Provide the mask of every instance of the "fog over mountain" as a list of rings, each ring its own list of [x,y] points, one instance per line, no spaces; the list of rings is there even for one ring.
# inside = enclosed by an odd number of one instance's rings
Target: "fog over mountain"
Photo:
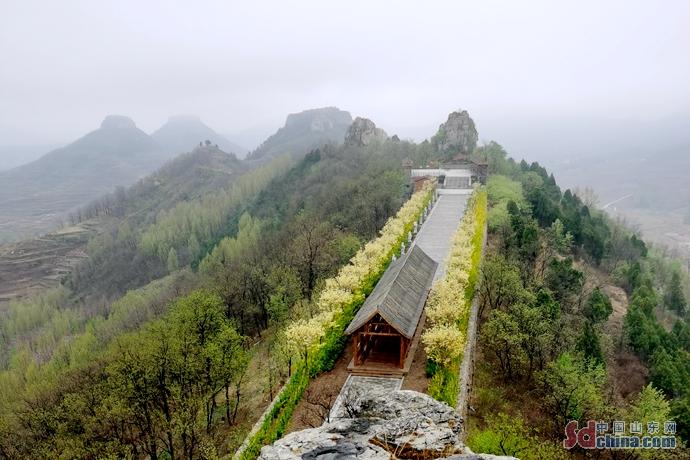
[[[236,144],[217,133],[203,123],[199,117],[188,115],[180,115],[172,117],[161,127],[150,135],[162,148],[171,153],[181,153],[188,152],[200,142],[208,140],[213,144],[217,144],[220,149],[235,154],[239,157],[244,157],[247,152],[247,149]]]
[[[349,112],[341,110],[335,107],[325,107],[327,108],[312,109],[288,115],[284,126],[268,138],[255,150],[247,157],[252,160],[266,160],[287,153],[294,157],[302,156],[305,150],[318,147],[325,143],[342,143],[346,132],[352,122],[352,118]]]
[[[432,132],[418,128],[437,124],[438,115],[461,107],[469,110],[485,132],[491,131],[488,120],[505,116],[515,123],[524,118],[597,118],[645,120],[688,114],[690,99],[690,63],[688,59],[690,7],[685,1],[665,1],[662,7],[643,1],[506,3],[502,2],[398,2],[394,5],[355,1],[335,7],[314,1],[233,4],[209,1],[177,6],[160,1],[142,3],[129,0],[106,5],[74,0],[56,3],[30,0],[5,4],[0,19],[0,54],[6,64],[0,70],[0,144],[66,143],[85,132],[107,113],[128,113],[146,133],[154,131],[173,113],[195,113],[225,136],[268,123],[271,133],[281,125],[285,115],[312,107],[336,106],[369,117],[388,132],[417,139]]]
[[[112,192],[118,187],[127,187],[182,154],[193,151],[198,155],[200,151],[209,148],[226,161],[232,161],[239,170],[254,167],[286,155],[297,161],[311,150],[327,144],[335,145],[342,144],[346,131],[352,122],[350,113],[334,107],[327,107],[307,110],[287,115],[285,124],[253,151],[240,168],[238,158],[246,156],[247,150],[220,135],[195,116],[172,116],[165,124],[150,135],[138,128],[132,119],[121,115],[108,115],[99,128],[62,148],[56,149],[27,164],[0,172],[0,243],[22,239],[53,230],[74,219],[74,213],[101,196]],[[195,164],[195,168],[208,171],[205,176],[216,174],[226,168]]]
[[[29,0],[6,5],[0,18],[0,56],[10,64],[0,67],[0,170],[27,163],[52,149],[37,150],[37,145],[63,146],[89,131],[105,114],[124,113],[136,120],[138,126],[174,153],[190,150],[202,137],[239,156],[256,149],[283,125],[286,115],[314,107],[334,106],[371,119],[386,132],[419,142],[435,133],[439,114],[462,108],[471,111],[484,140],[498,140],[512,155],[545,162],[570,186],[584,183],[594,186],[603,199],[615,199],[620,190],[609,190],[610,178],[592,180],[592,175],[565,167],[580,158],[637,155],[652,159],[658,151],[673,152],[672,157],[686,158],[690,118],[690,7],[686,1],[666,1],[662,7],[642,1],[584,2],[448,2],[421,4],[407,0],[391,5],[359,1],[349,2],[333,14],[331,7],[315,1],[267,4],[229,4],[207,1],[184,6],[152,1],[143,5],[128,0],[107,6],[74,0],[52,4]],[[178,113],[196,114],[214,131],[210,133],[194,119],[166,119]],[[184,134],[174,127],[183,120],[189,123]],[[665,160],[672,172],[681,171],[671,160]],[[664,172],[653,183],[664,183]]]
[[[690,458],[690,258],[690,1],[503,0],[289,1],[3,1],[0,10],[0,460],[125,458],[138,460],[189,459],[288,460],[322,459],[443,459]]]

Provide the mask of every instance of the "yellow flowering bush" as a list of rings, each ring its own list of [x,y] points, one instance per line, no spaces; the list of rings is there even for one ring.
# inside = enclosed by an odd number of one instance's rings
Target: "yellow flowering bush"
[[[482,250],[487,211],[487,200],[486,191],[479,189],[472,197],[465,213],[453,238],[452,245],[446,264],[446,275],[432,286],[427,302],[426,313],[431,325],[421,336],[428,357],[433,364],[434,374],[428,390],[431,396],[454,406],[459,384],[458,375],[461,358],[465,348],[467,322],[470,308],[474,296]]]
[[[463,334],[456,326],[452,325],[438,324],[426,330],[423,336],[423,340],[428,357],[438,364],[443,366],[447,366],[455,359],[459,357],[465,342],[465,338]]]
[[[314,332],[317,328],[323,332],[334,319],[334,315],[355,299],[366,280],[383,269],[390,259],[397,244],[404,240],[412,227],[431,199],[434,189],[433,183],[429,182],[421,191],[414,193],[411,197],[400,209],[395,216],[389,219],[380,231],[379,237],[366,243],[353,257],[348,265],[344,266],[335,277],[326,280],[325,285],[315,301],[318,313],[310,321],[300,320],[293,323],[286,328],[287,341],[294,340],[296,347],[292,349],[303,354],[304,347],[313,348],[318,347],[318,339]]]
[[[308,355],[308,351],[323,337],[324,333],[323,327],[315,321],[298,320],[292,324],[285,332],[286,343],[289,351],[293,354],[298,354],[306,359]]]

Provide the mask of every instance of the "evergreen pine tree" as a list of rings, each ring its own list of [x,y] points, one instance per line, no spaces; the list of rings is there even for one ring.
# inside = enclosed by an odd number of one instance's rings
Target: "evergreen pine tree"
[[[687,304],[681,283],[680,274],[678,271],[674,271],[666,294],[665,303],[667,307],[682,316],[685,314],[687,308]]]
[[[599,337],[591,322],[586,321],[582,334],[579,338],[577,345],[578,349],[584,354],[585,358],[594,360],[598,364],[605,364],[603,354],[601,349]]]

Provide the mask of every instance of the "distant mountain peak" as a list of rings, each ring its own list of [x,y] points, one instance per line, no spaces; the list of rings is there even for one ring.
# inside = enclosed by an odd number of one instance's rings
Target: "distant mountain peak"
[[[275,157],[286,153],[296,158],[303,156],[310,150],[327,143],[342,143],[347,129],[352,123],[352,118],[349,112],[341,110],[336,107],[323,107],[290,114],[286,118],[285,125],[267,139],[248,157],[255,160]]]
[[[204,123],[198,116],[194,115],[183,114],[169,117],[168,121],[151,135],[154,140],[170,153],[181,153],[190,151],[201,142],[208,140],[213,144],[217,144],[223,151],[230,152],[242,156],[247,150],[222,136]]]
[[[348,124],[352,123],[352,118],[349,112],[341,110],[336,107],[328,107],[318,108],[305,110],[301,112],[289,114],[286,119],[285,128],[302,127],[307,127],[311,130],[317,132],[323,132],[333,128],[338,123]]]
[[[106,129],[115,129],[132,128],[136,128],[135,122],[130,118],[126,116],[120,115],[107,115],[101,124],[101,128]]]

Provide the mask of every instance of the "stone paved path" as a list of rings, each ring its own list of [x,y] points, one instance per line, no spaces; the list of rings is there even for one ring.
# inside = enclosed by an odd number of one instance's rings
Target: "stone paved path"
[[[428,218],[423,224],[414,242],[429,255],[438,265],[434,280],[442,278],[445,273],[445,264],[452,242],[452,238],[456,231],[463,215],[465,211],[469,195],[465,194],[459,195],[444,194],[440,195]]]

